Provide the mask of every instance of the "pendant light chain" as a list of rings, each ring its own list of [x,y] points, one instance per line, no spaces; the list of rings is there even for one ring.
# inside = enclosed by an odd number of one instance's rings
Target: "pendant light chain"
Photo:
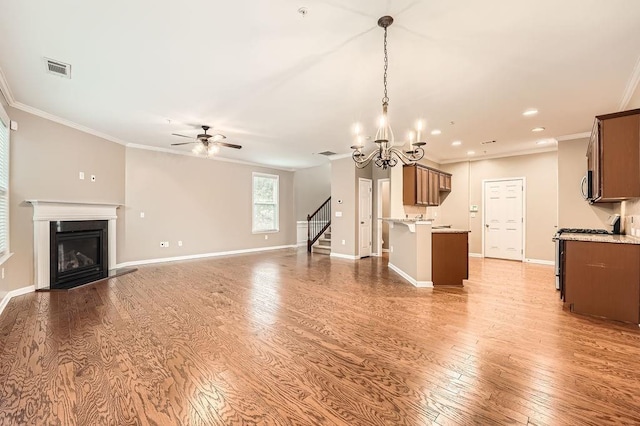
[[[388,104],[389,100],[387,92],[387,76],[388,64],[387,41],[387,27],[385,27],[384,30],[384,78],[383,76],[384,84],[384,96],[382,100],[383,104]]]

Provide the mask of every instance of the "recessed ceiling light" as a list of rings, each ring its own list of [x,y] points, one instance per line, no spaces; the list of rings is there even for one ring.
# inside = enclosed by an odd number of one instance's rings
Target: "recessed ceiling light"
[[[467,155],[474,155],[475,153],[475,151],[469,151],[468,150]]]
[[[452,141],[452,146],[459,146],[463,143],[460,141],[454,141],[453,143]]]
[[[441,130],[437,129],[435,129],[431,131],[431,135],[440,135],[442,133]]]
[[[547,130],[543,127],[536,127],[532,129],[532,132],[541,132],[545,130]]]
[[[524,112],[523,113],[522,115],[527,117],[536,115],[537,113],[538,115],[538,110],[536,109],[529,109]]]

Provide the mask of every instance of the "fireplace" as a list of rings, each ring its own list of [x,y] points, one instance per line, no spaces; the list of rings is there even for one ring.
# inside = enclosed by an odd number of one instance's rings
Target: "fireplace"
[[[70,288],[79,284],[78,274],[91,272],[91,277],[86,282],[97,280],[100,276],[97,270],[91,270],[98,265],[108,274],[119,269],[116,264],[116,225],[118,204],[58,201],[27,200],[33,207],[34,245],[34,278],[36,291]],[[98,231],[99,236],[90,237],[83,245],[73,249],[73,245],[80,242],[75,237],[83,231]],[[60,228],[62,247],[60,251],[68,254],[65,266],[65,258],[57,255],[60,241],[56,242],[55,235],[58,231],[58,223],[63,224]],[[54,285],[52,269],[53,264],[56,269],[55,273],[65,281]],[[103,225],[85,227],[87,223],[107,223],[105,231]],[[58,275],[58,258],[62,265]],[[83,255],[93,260],[93,266]],[[77,256],[78,250],[83,256]],[[72,249],[76,259],[71,254]]]
[[[107,277],[108,273],[108,220],[89,220],[85,221],[50,221],[50,289],[66,289]]]

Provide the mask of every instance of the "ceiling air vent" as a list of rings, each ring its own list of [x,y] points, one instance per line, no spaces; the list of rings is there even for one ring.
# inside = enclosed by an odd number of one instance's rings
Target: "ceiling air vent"
[[[491,140],[489,141],[485,141],[480,144],[484,145],[496,143],[496,140]]]
[[[54,75],[71,79],[71,65],[55,60],[50,59],[48,58],[44,58],[47,72]]]
[[[336,153],[331,151],[322,151],[324,152],[319,152],[318,154],[326,156],[329,156],[336,155]]]

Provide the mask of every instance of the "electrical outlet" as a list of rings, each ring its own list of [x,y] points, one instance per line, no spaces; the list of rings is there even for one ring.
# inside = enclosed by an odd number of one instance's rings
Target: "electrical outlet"
[[[166,241],[164,242],[165,246],[165,247],[169,247],[169,245],[170,245],[168,241]]]
[[[268,240],[268,235],[264,235],[264,239],[267,240]]]
[[[346,245],[346,240],[342,239],[344,240],[341,240],[341,244],[344,245]]]
[[[96,181],[96,177],[95,175],[91,175],[90,180],[92,181],[90,182],[94,182]]]
[[[394,252],[394,247],[392,246],[391,245],[389,250],[391,254],[392,253]]]
[[[85,179],[85,175],[84,172],[80,171],[79,174],[79,178],[80,180],[84,180]]]
[[[183,246],[183,243],[180,239],[178,242],[178,246],[181,247]]]
[[[140,212],[140,218],[145,218],[145,213],[144,212]]]

